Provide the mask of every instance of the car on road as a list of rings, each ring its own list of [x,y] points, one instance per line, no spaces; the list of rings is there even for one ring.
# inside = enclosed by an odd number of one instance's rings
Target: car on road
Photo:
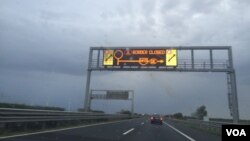
[[[150,118],[151,125],[152,124],[158,124],[162,125],[163,123],[163,117],[162,117],[159,115],[152,115]]]

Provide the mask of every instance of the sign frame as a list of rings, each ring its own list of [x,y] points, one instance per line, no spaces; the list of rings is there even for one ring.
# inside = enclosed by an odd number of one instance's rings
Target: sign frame
[[[90,95],[89,88],[90,90],[90,80],[92,71],[152,71],[175,72],[222,72],[227,74],[228,96],[228,100],[230,112],[233,118],[234,123],[238,123],[239,121],[238,101],[237,94],[237,87],[235,70],[233,64],[232,46],[165,46],[161,47],[157,46],[151,47],[145,47],[141,46],[139,47],[91,47],[89,52],[89,56],[87,72],[87,80],[85,92],[85,98],[84,107],[85,111],[88,111],[90,107],[89,105]],[[159,66],[103,66],[102,64],[103,58],[101,57],[103,50],[113,49],[146,49],[144,48],[163,49],[176,49],[178,52],[183,50],[190,52],[191,56],[188,58],[187,62],[180,62],[179,56],[177,59],[179,65],[175,67]],[[195,63],[197,59],[194,57],[195,51],[207,51],[209,54],[208,64],[200,63]],[[221,61],[215,60],[212,53],[223,50],[221,51],[227,51],[228,56],[225,60]],[[94,55],[94,52],[97,52],[97,55]]]

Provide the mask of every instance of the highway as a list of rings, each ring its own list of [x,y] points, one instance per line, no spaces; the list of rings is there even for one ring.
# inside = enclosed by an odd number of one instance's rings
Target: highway
[[[92,125],[82,126],[65,129],[60,129],[52,131],[33,133],[35,134],[29,134],[18,136],[11,136],[4,139],[0,139],[4,141],[220,141],[222,137],[208,133],[177,124],[169,121],[165,120],[163,125],[151,125],[148,118],[142,118],[138,119],[135,119],[105,123],[100,123]]]

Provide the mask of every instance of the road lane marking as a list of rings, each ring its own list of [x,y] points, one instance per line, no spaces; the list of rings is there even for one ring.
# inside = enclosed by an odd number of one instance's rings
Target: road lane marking
[[[123,135],[125,135],[129,133],[135,129],[133,128],[123,133]]]
[[[163,123],[168,126],[177,132],[185,137],[191,141],[195,141],[195,140],[184,133],[174,127],[169,124],[165,122]]]
[[[0,139],[4,139],[18,137],[32,135],[47,133],[62,131],[74,129],[83,128],[95,126],[102,125],[117,123],[122,122],[134,120],[138,119],[136,117],[135,119],[131,119],[118,121],[108,122],[100,123],[85,125],[73,127],[64,128],[60,129],[56,129],[44,131],[35,132],[31,133],[21,134],[6,136],[4,136],[0,137]]]

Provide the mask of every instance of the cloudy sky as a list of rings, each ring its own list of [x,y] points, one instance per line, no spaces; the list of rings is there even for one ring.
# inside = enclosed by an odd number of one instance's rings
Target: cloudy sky
[[[250,119],[250,94],[250,77],[249,73],[250,65],[250,31],[250,2],[246,0],[174,0],[111,0],[105,1],[99,0],[0,0],[0,102],[23,103],[33,105],[41,105],[58,106],[73,110],[83,107],[88,53],[90,46],[163,46],[208,45],[229,45],[233,47],[234,62],[237,75],[238,93],[240,117],[244,119]],[[141,113],[157,113],[168,114],[179,112],[189,115],[199,106],[203,104],[207,106],[209,117],[218,117],[229,118],[227,95],[226,75],[222,73],[189,73],[167,72],[93,72],[91,83],[91,89],[133,89],[135,93],[135,111]],[[100,101],[96,100],[91,104],[94,109],[112,113],[124,109],[130,109],[130,101]]]

